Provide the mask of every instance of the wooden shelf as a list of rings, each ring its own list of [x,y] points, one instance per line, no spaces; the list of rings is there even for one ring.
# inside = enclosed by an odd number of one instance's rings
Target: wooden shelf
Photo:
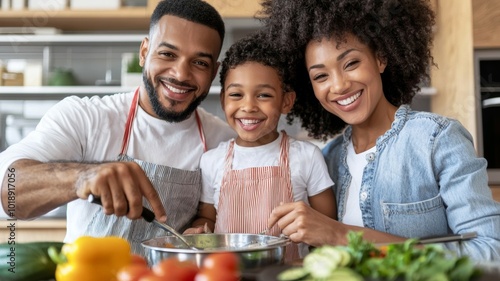
[[[64,10],[16,10],[0,11],[0,19],[2,27],[52,27],[69,32],[100,31],[141,31],[145,32],[148,30],[150,17],[153,10],[159,0],[148,0],[148,7],[125,7],[115,10],[72,10],[68,8]],[[225,18],[253,18],[258,10],[261,8],[259,0],[236,0],[232,1],[220,0],[208,0],[221,14]]]
[[[80,45],[85,44],[104,44],[107,46],[112,44],[135,43],[140,44],[141,42],[147,35],[146,33],[142,34],[65,34],[43,35],[26,35],[14,34],[0,35],[0,44],[9,44],[16,41],[19,45],[27,46],[25,45],[61,45],[76,44]]]
[[[220,13],[222,17],[227,18],[241,18],[239,17],[247,18],[251,18],[255,17],[257,12],[262,8],[260,4],[261,0],[229,0],[231,1],[225,0],[205,0],[209,3]]]
[[[54,27],[66,31],[97,31],[108,30],[112,31],[121,30],[125,30],[148,31],[150,12],[146,7],[125,7],[118,10],[71,10],[37,11],[33,10],[5,11],[0,12],[0,17],[3,27]]]

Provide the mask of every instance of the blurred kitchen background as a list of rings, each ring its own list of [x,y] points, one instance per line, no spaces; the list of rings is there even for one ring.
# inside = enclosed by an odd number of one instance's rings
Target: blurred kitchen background
[[[41,22],[40,26],[22,26],[0,27],[0,66],[2,70],[0,86],[0,151],[17,142],[33,130],[42,115],[55,103],[66,96],[73,95],[85,96],[110,94],[118,92],[128,91],[136,87],[140,81],[140,73],[128,73],[132,60],[139,49],[140,43],[147,33],[147,16],[140,14],[145,23],[132,26],[128,28],[126,12],[147,11],[158,1],[131,0],[125,1],[84,1],[72,0],[32,1],[23,1],[23,8],[14,0],[10,0],[10,8],[3,6],[0,15],[2,21],[8,16],[7,22],[12,25]],[[259,7],[258,1],[241,1],[219,1],[213,4],[223,13],[227,28],[226,36],[220,60],[231,44],[240,38],[260,28],[261,24],[253,16]],[[222,118],[224,118],[219,102],[220,85],[218,76],[214,81],[210,94],[204,102],[203,107]],[[423,92],[415,100],[413,107],[420,110],[430,110],[430,96],[436,92],[426,84]],[[283,117],[281,127],[297,138],[310,140],[298,121],[289,126]],[[109,26],[102,17],[114,15],[119,11],[124,12],[123,17],[114,16],[116,22],[122,22],[125,26],[117,26],[111,30],[105,30]],[[92,9],[100,10],[104,15],[82,15]],[[92,27],[86,19],[96,21],[103,21],[103,25]],[[77,16],[80,12],[82,19],[63,19],[64,14]],[[13,18],[12,14],[25,15],[24,19]],[[251,9],[247,10],[240,6],[246,4]],[[312,140],[321,147],[323,143]],[[77,25],[74,21],[80,21],[82,26]],[[2,0],[2,5],[9,2]]]
[[[159,0],[0,0],[0,151],[17,142],[33,130],[45,112],[58,101],[69,95],[85,96],[104,95],[133,90],[137,85],[138,75],[133,73],[133,60],[142,40],[147,34],[150,14]],[[422,82],[422,92],[416,96],[412,105],[414,109],[434,112],[457,119],[466,127],[473,136],[478,154],[485,157],[489,163],[488,169],[490,185],[495,198],[500,201],[500,65],[500,0],[429,0],[436,13],[435,40],[433,54],[437,66],[430,69],[431,80]],[[205,0],[215,6],[225,19],[227,32],[222,55],[233,42],[260,27],[260,22],[253,17],[260,8],[260,0]],[[36,220],[18,223],[17,241],[62,241],[66,231],[65,210],[63,206]],[[220,84],[217,76],[209,95],[201,106],[224,119],[219,102]],[[298,122],[288,126],[283,117],[281,127],[297,138],[311,141],[321,147],[323,143],[309,139]],[[0,232],[0,242],[4,242],[9,228],[1,227]]]
[[[159,0],[0,0],[0,151],[17,142],[33,130],[40,118],[53,104],[69,95],[87,96],[109,94],[131,90],[136,87],[138,78],[127,72],[143,38],[147,35],[150,14]],[[437,14],[433,55],[438,66],[430,70],[431,80],[422,83],[422,92],[417,95],[412,105],[414,109],[434,112],[458,119],[473,135],[478,154],[486,157],[489,162],[490,182],[500,184],[500,124],[497,120],[500,114],[500,0],[430,0]],[[259,0],[209,0],[222,14],[226,23],[227,33],[221,57],[233,42],[260,27],[260,22],[253,17],[260,8]],[[223,118],[219,102],[220,80],[216,77],[211,92],[201,106]],[[297,138],[310,140],[321,147],[323,143],[309,139],[298,123],[287,125],[284,118],[281,127]]]

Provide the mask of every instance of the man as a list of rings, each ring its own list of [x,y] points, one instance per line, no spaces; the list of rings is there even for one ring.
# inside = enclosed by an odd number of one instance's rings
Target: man
[[[197,106],[206,97],[219,65],[217,61],[224,36],[224,23],[216,10],[205,2],[197,0],[167,0],[159,2],[151,17],[149,36],[143,40],[140,49],[140,63],[143,68],[143,83],[134,92],[103,97],[82,98],[69,97],[54,106],[42,119],[36,130],[21,142],[10,147],[0,155],[0,174],[3,178],[1,192],[3,209],[8,215],[23,219],[34,218],[68,202],[66,242],[71,241],[82,235],[102,236],[107,235],[116,235],[129,239],[134,252],[142,253],[141,240],[166,234],[140,218],[143,205],[151,207],[160,221],[165,221],[180,232],[187,227],[196,213],[201,189],[201,175],[198,167],[201,154],[206,150],[217,146],[220,141],[229,139],[235,134],[224,122]],[[101,198],[103,207],[93,204],[84,200],[91,194]]]

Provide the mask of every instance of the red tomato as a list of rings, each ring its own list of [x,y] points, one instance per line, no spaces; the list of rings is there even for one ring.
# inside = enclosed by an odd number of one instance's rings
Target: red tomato
[[[225,270],[233,272],[237,272],[239,269],[239,257],[235,253],[227,252],[223,252],[221,253],[214,253],[209,255],[204,259],[203,264],[203,269]]]
[[[152,272],[148,266],[140,264],[130,264],[126,266],[125,266],[118,271],[117,276],[118,281],[138,281],[141,277],[146,275],[152,273]]]
[[[131,264],[138,264],[146,266],[148,266],[148,262],[147,261],[143,256],[136,254],[131,254]]]
[[[168,280],[163,277],[156,275],[155,274],[151,272],[151,273],[140,278],[138,281],[163,281]]]
[[[164,277],[168,277],[168,280],[185,281],[193,281],[195,276],[198,272],[198,267],[193,262],[187,261],[180,261],[175,258],[168,258],[153,266],[152,270],[156,275]]]
[[[195,281],[238,281],[239,279],[238,273],[234,271],[230,271],[222,269],[206,269],[204,268],[197,274],[194,280]]]

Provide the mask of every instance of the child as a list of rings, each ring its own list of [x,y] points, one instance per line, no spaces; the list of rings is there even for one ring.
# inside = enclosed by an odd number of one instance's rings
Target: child
[[[309,142],[296,140],[288,136],[284,131],[278,132],[277,127],[281,115],[289,112],[294,105],[295,94],[289,87],[291,77],[285,72],[287,68],[279,53],[270,48],[260,34],[255,34],[237,42],[227,51],[220,74],[222,87],[221,102],[228,123],[238,134],[237,138],[220,144],[217,148],[207,152],[202,156],[201,163],[203,188],[198,218],[192,226],[200,226],[205,224],[216,233],[262,233],[278,236],[282,231],[276,226],[266,231],[268,219],[272,210],[281,203],[303,201],[325,216],[335,219],[336,209],[332,188],[333,183],[329,176],[320,149]],[[287,248],[286,260],[299,258],[294,244]],[[302,256],[307,253],[307,247],[303,244],[300,251]]]
[[[432,32],[434,17],[427,0],[339,0],[335,1],[283,0],[265,0],[264,5],[265,22],[273,42],[295,62],[300,74],[293,88],[297,91],[297,105],[290,114],[301,119],[303,126],[315,137],[325,139],[336,136],[323,150],[331,176],[336,184],[336,197],[338,204],[338,221],[307,211],[307,207],[295,203],[282,205],[274,210],[269,225],[277,223],[287,235],[289,229],[302,232],[302,237],[289,236],[296,242],[304,242],[316,246],[323,244],[345,244],[348,230],[363,231],[365,238],[376,243],[401,241],[408,238],[477,232],[477,238],[467,241],[443,244],[448,249],[478,260],[500,259],[500,205],[493,200],[488,185],[485,159],[476,157],[472,137],[458,121],[431,113],[412,111],[409,105],[432,61],[431,52]]]

